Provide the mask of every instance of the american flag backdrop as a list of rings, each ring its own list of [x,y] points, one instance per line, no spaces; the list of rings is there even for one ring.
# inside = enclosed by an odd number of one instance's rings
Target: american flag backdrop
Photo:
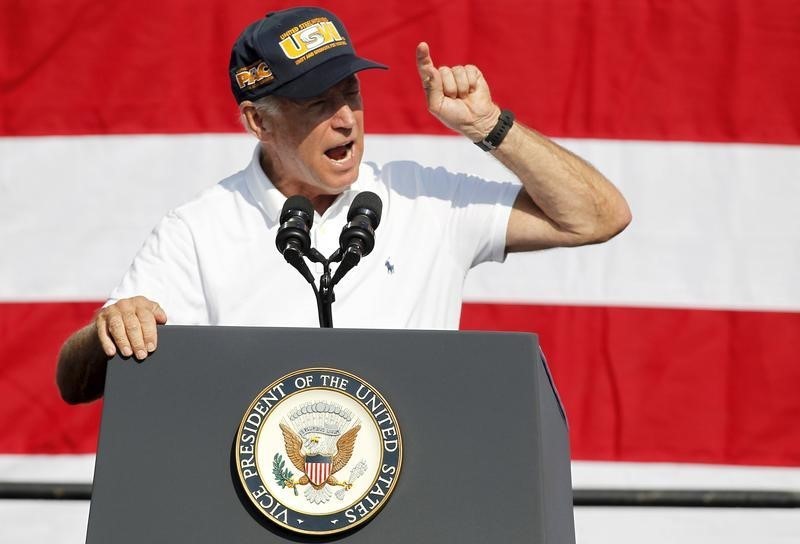
[[[435,64],[476,64],[483,71],[497,103],[514,111],[517,118],[589,160],[617,185],[629,201],[635,219],[627,230],[607,244],[510,256],[503,265],[481,265],[469,275],[461,328],[538,332],[568,414],[576,478],[588,478],[620,466],[653,467],[656,482],[670,482],[686,466],[701,467],[688,478],[700,482],[713,466],[734,467],[729,474],[759,466],[771,481],[800,487],[800,264],[800,3],[795,0],[688,0],[680,2],[628,0],[454,0],[361,2],[340,0],[321,3],[342,17],[360,54],[391,67],[361,75],[367,133],[366,160],[408,159],[505,181],[512,175],[470,143],[449,133],[428,113],[414,63],[414,45],[427,40]],[[166,211],[247,164],[255,141],[242,131],[226,73],[230,46],[242,28],[268,11],[296,4],[284,1],[164,0],[160,2],[0,0],[0,479],[87,480],[96,445],[101,403],[69,408],[59,399],[53,378],[58,349],[69,333],[87,323],[124,272],[148,232]]]

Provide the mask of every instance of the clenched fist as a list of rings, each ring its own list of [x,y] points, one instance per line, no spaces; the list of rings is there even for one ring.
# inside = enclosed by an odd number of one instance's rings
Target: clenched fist
[[[455,66],[451,67],[443,66],[436,68],[431,58],[428,44],[422,41],[416,48],[416,59],[418,71],[426,94],[428,110],[446,126],[476,142],[486,137],[494,127],[502,110],[492,101],[488,85],[479,69],[475,65]]]

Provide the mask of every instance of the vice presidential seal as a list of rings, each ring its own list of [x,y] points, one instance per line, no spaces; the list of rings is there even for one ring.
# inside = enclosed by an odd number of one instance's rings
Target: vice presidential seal
[[[239,427],[236,440],[236,465],[245,493],[260,512],[273,521],[292,531],[308,534],[329,534],[351,529],[374,516],[385,503],[395,487],[402,463],[402,442],[399,428],[393,412],[381,394],[360,378],[344,371],[327,368],[309,368],[286,375],[263,390],[250,404]]]

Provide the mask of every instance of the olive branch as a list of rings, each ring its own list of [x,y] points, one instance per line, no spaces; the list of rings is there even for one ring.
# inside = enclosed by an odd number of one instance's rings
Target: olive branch
[[[273,474],[277,484],[284,488],[289,487],[293,489],[295,495],[297,496],[298,493],[293,481],[293,473],[287,469],[285,461],[280,453],[276,453],[273,459]]]

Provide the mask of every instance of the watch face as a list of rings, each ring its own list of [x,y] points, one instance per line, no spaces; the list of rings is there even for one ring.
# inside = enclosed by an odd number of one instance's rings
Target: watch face
[[[332,368],[308,368],[286,375],[262,390],[245,412],[236,439],[236,466],[244,490],[258,511],[272,521],[292,531],[307,534],[331,534],[354,528],[377,514],[394,490],[402,462],[402,440],[394,413],[382,395],[358,376]]]

